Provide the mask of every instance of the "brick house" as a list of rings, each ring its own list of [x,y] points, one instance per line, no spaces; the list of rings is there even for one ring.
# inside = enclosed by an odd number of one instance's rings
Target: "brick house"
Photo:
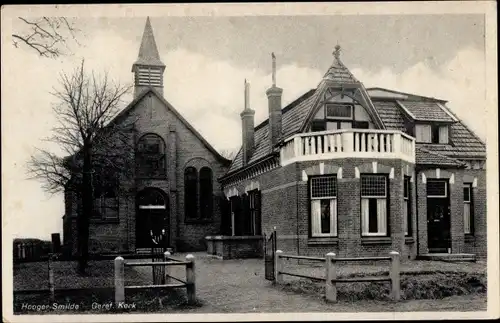
[[[95,204],[96,211],[91,218],[89,249],[89,253],[131,253],[150,248],[152,244],[151,234],[160,235],[163,231],[167,246],[179,251],[207,250],[204,238],[207,234],[214,234],[220,232],[220,201],[224,194],[216,180],[227,172],[230,161],[220,155],[163,96],[163,74],[166,66],[161,62],[150,22],[148,17],[145,27],[137,61],[131,66],[134,77],[134,99],[116,118],[117,123],[130,118],[135,118],[135,178],[119,184],[130,188],[130,194],[120,195],[110,191],[96,197]],[[63,231],[64,245],[67,251],[75,254],[77,249],[76,232],[76,217],[78,210],[78,199],[68,190],[65,194],[65,214],[63,218]]]
[[[254,127],[254,112],[248,102],[249,84],[245,83],[245,109],[241,112],[242,128],[242,146],[225,174],[220,179],[224,193],[229,202],[228,212],[223,213],[220,236],[207,236],[208,253],[225,258],[262,255],[262,236],[277,229],[278,248],[288,253],[304,255],[323,255],[331,250],[340,256],[370,256],[385,255],[391,250],[399,251],[404,259],[414,259],[418,256],[440,255],[486,257],[486,146],[448,107],[444,100],[377,88],[365,88],[340,60],[340,49],[337,45],[332,63],[317,87],[307,92],[285,107],[280,106],[283,89],[276,86],[276,61],[273,53],[272,86],[267,90],[268,108],[269,119]]]

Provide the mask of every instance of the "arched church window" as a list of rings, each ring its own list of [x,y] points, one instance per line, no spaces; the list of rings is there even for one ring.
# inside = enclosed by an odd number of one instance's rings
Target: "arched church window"
[[[212,186],[212,170],[207,167],[203,167],[200,171],[200,206],[201,218],[205,219],[213,217],[212,216],[213,189]]]
[[[196,219],[198,216],[198,196],[197,187],[198,177],[197,170],[193,167],[186,167],[184,174],[184,182],[185,216],[186,219]]]
[[[139,139],[136,149],[136,159],[137,175],[140,177],[153,178],[164,177],[166,173],[165,143],[161,137],[155,134],[146,134]]]

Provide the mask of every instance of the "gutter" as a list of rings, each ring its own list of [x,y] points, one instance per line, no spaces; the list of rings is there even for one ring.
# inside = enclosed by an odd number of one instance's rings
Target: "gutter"
[[[237,170],[232,173],[228,173],[217,179],[219,180],[216,180],[220,183],[229,179],[232,177],[244,172],[245,171],[257,165],[262,162],[275,157],[279,156],[279,152],[273,152],[256,161]]]

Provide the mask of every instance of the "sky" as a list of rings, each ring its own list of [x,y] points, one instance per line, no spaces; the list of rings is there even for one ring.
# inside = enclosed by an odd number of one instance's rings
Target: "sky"
[[[218,150],[236,150],[241,142],[241,123],[239,112],[243,109],[244,78],[251,82],[250,105],[256,112],[256,125],[267,117],[267,99],[264,91],[271,85],[271,51],[277,56],[277,85],[284,89],[283,106],[317,85],[333,60],[332,52],[337,43],[342,47],[341,60],[366,87],[380,87],[448,100],[448,106],[485,141],[486,133],[484,15],[447,15],[374,15],[207,17],[152,17],[151,21],[161,58],[166,66],[164,78],[164,97]],[[58,87],[58,75],[62,72],[70,73],[84,57],[86,67],[99,73],[107,71],[111,78],[123,84],[132,84],[131,66],[137,57],[146,17],[109,18],[79,18],[74,21],[83,32],[77,37],[80,45],[74,44],[70,47],[72,54],[55,59],[43,58],[25,47],[15,48],[9,43],[5,43],[6,58],[2,58],[2,75],[8,75],[8,90],[2,97],[2,150],[10,152],[3,157],[2,178],[9,214],[3,217],[3,226],[16,237],[36,237],[49,239],[51,232],[62,232],[63,196],[43,193],[39,182],[27,179],[26,162],[33,153],[35,147],[57,149],[42,140],[50,135],[55,121],[51,108],[56,101],[49,93]],[[11,26],[14,31],[20,31],[25,27],[17,21]],[[133,96],[127,95],[123,107]]]

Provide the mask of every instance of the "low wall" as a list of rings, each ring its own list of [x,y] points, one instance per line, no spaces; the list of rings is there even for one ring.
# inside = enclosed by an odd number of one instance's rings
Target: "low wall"
[[[263,258],[263,236],[207,236],[205,239],[207,243],[207,254],[222,259],[258,258]]]

